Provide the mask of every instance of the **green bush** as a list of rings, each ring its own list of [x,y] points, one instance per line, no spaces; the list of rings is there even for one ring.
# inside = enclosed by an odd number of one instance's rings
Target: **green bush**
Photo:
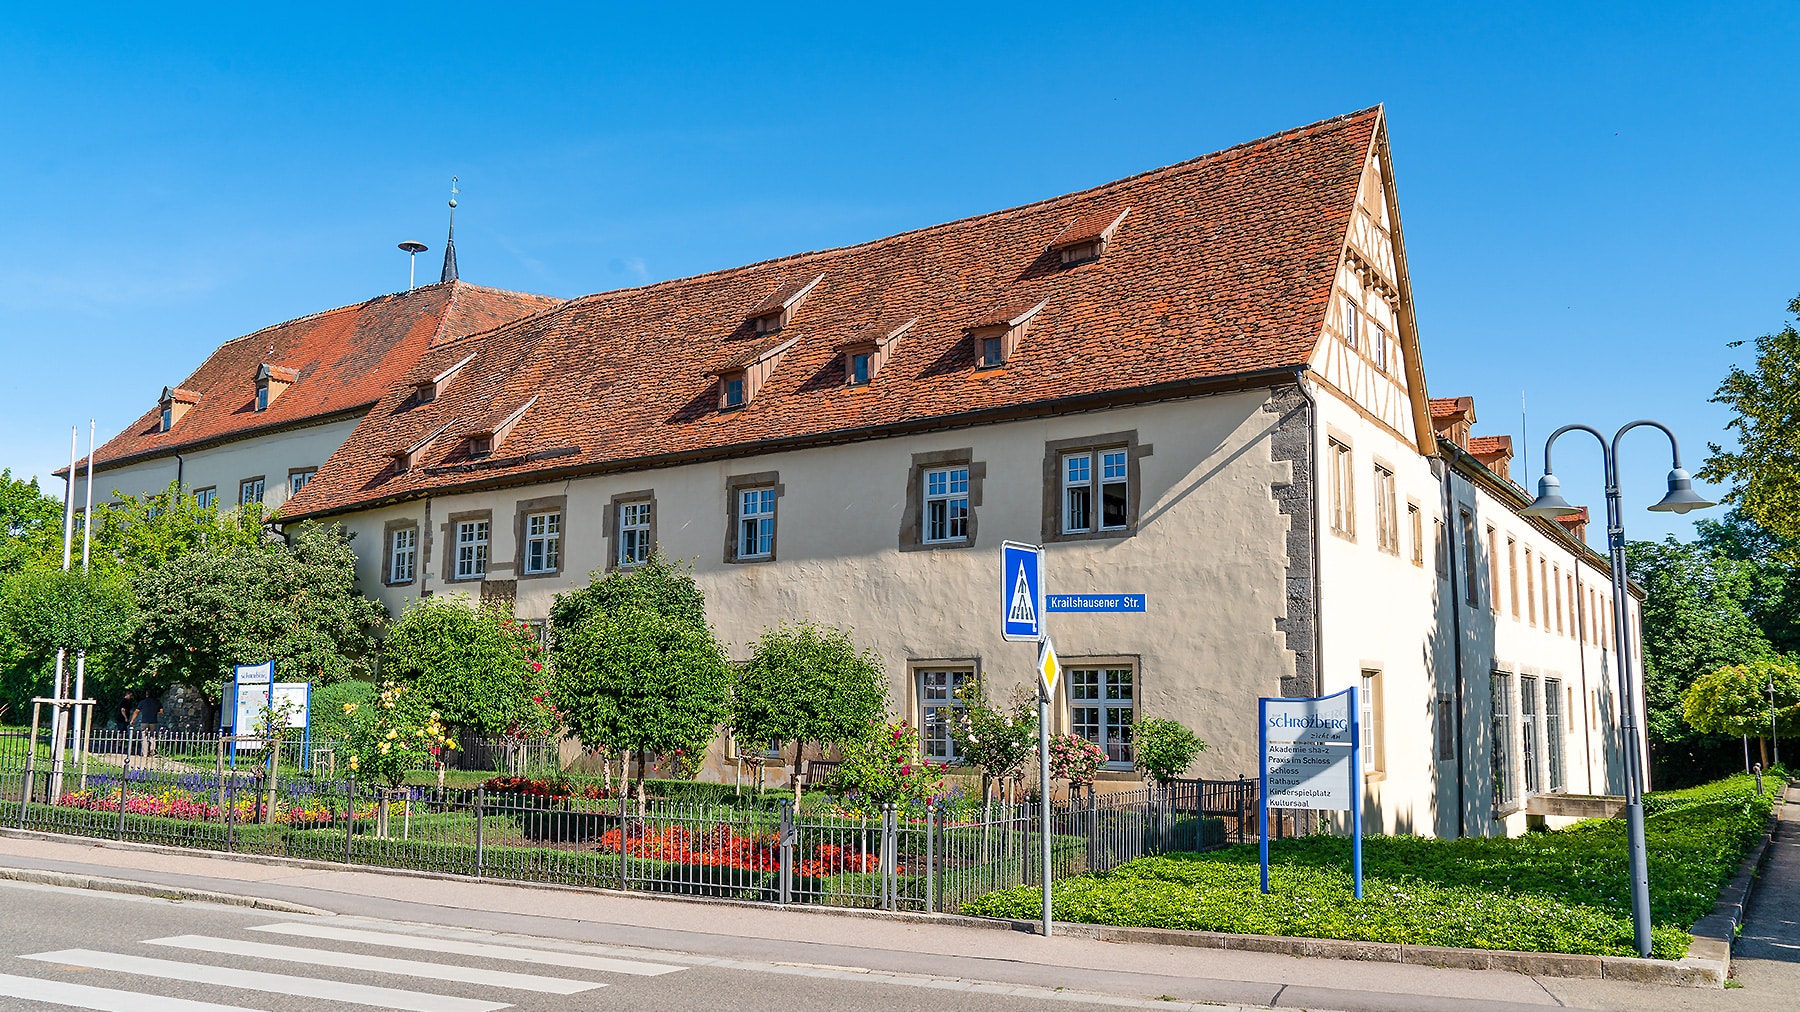
[[[1182,775],[1206,748],[1206,743],[1182,724],[1165,718],[1147,718],[1136,723],[1133,728],[1132,740],[1136,764],[1160,783],[1164,784]]]

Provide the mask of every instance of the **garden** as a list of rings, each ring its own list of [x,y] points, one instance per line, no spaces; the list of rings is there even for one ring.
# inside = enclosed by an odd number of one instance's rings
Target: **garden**
[[[1270,844],[1271,893],[1261,894],[1258,849],[1252,844],[1201,854],[1166,854],[1133,860],[1109,872],[1059,880],[1053,887],[1053,917],[1073,922],[1462,947],[1604,955],[1635,955],[1628,889],[1625,831],[1623,820],[1589,820],[1559,831],[1529,833],[1522,837],[1443,840],[1379,836],[1364,839],[1365,900],[1353,899],[1348,839],[1321,835],[1275,841]],[[1738,775],[1698,787],[1650,794],[1645,803],[1655,958],[1678,959],[1686,952],[1691,924],[1711,911],[1716,896],[1767,826],[1775,793],[1758,793],[1752,776]],[[1039,917],[1041,894],[1037,889],[1014,887],[977,898],[964,905],[963,913],[1022,919]],[[1776,770],[1772,782],[1785,783],[1783,771]]]

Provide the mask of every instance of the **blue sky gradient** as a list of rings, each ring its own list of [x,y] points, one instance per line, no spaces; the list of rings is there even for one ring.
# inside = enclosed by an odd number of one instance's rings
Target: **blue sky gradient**
[[[1368,105],[1386,102],[1430,393],[1476,395],[1481,432],[1519,434],[1521,391],[1529,399],[1534,479],[1546,432],[1567,420],[1611,427],[1648,414],[1676,427],[1696,468],[1727,417],[1708,397],[1741,350],[1726,345],[1778,328],[1800,283],[1795,56],[1800,47],[1800,6],[1516,6],[1494,13],[1293,3],[1266,11],[1243,5],[1020,5],[608,8],[285,7],[11,9],[0,39],[0,337],[9,373],[0,404],[0,465],[44,477],[65,458],[68,426],[96,416],[103,439],[136,417],[223,341],[275,322],[405,288],[404,238],[428,242],[421,278],[436,280],[450,174],[463,180],[457,246],[464,280],[567,297],[853,242],[1079,189]],[[1640,512],[1660,495],[1666,450],[1644,433],[1627,445],[1626,490],[1633,536],[1687,533],[1689,520]],[[1599,506],[1597,453],[1573,441],[1558,445],[1568,498]]]

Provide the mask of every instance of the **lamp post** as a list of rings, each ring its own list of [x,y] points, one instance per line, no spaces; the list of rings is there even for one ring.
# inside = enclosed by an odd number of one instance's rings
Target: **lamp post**
[[[1690,474],[1681,467],[1678,442],[1672,431],[1658,421],[1640,420],[1627,423],[1609,440],[1599,431],[1587,425],[1565,425],[1551,434],[1545,445],[1545,462],[1537,498],[1521,512],[1525,515],[1552,519],[1579,511],[1563,499],[1551,463],[1551,447],[1561,435],[1574,429],[1590,433],[1601,443],[1605,479],[1614,630],[1614,656],[1620,702],[1621,755],[1624,761],[1630,882],[1635,942],[1640,956],[1647,957],[1651,954],[1651,928],[1643,804],[1644,768],[1637,721],[1637,694],[1633,691],[1623,511],[1618,468],[1619,443],[1624,434],[1640,426],[1652,426],[1667,435],[1671,444],[1672,468],[1667,478],[1668,492],[1649,510],[1682,514],[1715,504],[1694,492]]]
[[[1777,716],[1776,709],[1776,688],[1773,679],[1773,672],[1770,671],[1767,693],[1769,697],[1771,730],[1771,741],[1773,748],[1773,765],[1780,765],[1779,744],[1776,723]]]

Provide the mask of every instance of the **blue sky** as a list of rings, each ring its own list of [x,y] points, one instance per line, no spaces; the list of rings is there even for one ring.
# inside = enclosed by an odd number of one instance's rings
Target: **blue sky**
[[[97,417],[103,438],[132,420],[222,341],[278,321],[405,287],[404,238],[430,243],[420,273],[435,280],[450,174],[462,177],[457,249],[465,281],[570,296],[857,241],[1078,189],[1378,102],[1386,102],[1430,392],[1476,395],[1480,431],[1519,433],[1521,391],[1529,401],[1534,478],[1544,433],[1564,420],[1615,426],[1648,413],[1676,427],[1696,468],[1727,416],[1707,399],[1740,350],[1726,344],[1778,328],[1800,283],[1797,127],[1800,9],[1790,5],[1549,5],[1483,13],[1293,4],[1263,12],[1252,5],[1045,4],[486,8],[275,6],[11,9],[0,33],[0,332],[9,374],[0,403],[0,464],[44,476],[65,457],[68,425]],[[1686,533],[1688,522],[1640,511],[1660,494],[1667,451],[1646,433],[1627,444],[1626,483],[1632,536]],[[1597,453],[1571,440],[1558,446],[1569,499],[1598,505]]]

